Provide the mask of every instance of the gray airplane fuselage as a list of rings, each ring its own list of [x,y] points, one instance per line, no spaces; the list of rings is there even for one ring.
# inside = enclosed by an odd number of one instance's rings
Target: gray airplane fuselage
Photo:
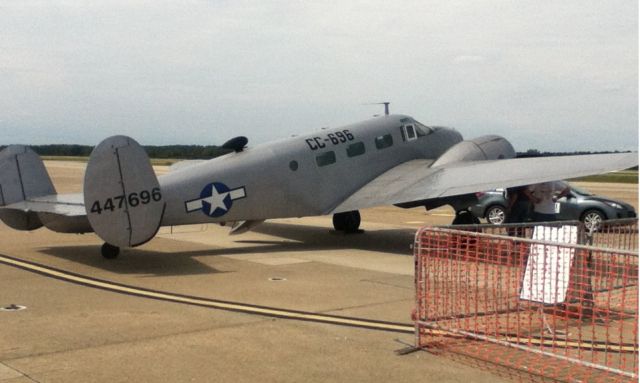
[[[410,117],[402,115],[389,115],[342,127],[319,130],[314,133],[250,147],[242,151],[232,153],[161,176],[159,181],[166,207],[162,221],[163,226],[187,224],[326,215],[336,207],[336,201],[342,201],[381,174],[404,162],[416,159],[436,159],[452,146],[462,141],[462,136],[453,129],[437,127],[424,129],[414,136],[407,132],[407,125],[421,125]]]

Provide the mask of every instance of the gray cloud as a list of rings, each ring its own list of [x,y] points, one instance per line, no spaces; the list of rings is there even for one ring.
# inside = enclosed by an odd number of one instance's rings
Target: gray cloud
[[[454,125],[467,137],[490,133],[502,134],[513,141],[517,149],[567,150],[638,149],[638,2],[621,1],[496,1],[480,2],[467,1],[396,1],[314,2],[310,4],[284,1],[107,2],[5,2],[0,5],[0,134],[0,143],[80,142],[92,144],[111,134],[128,134],[147,144],[192,143],[219,143],[236,134],[247,135],[254,144],[329,125],[347,124],[380,112],[380,107],[361,105],[366,102],[392,100],[392,111],[410,114],[427,124]]]

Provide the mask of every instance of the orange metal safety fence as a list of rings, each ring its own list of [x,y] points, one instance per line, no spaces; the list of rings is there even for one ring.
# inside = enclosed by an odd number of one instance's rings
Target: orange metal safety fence
[[[423,228],[417,233],[415,246],[416,318],[416,346],[467,357],[486,362],[486,367],[515,370],[524,373],[527,377],[565,381],[636,381],[638,377],[638,272],[637,227],[637,222],[623,229],[620,225],[613,231],[601,231],[598,240],[603,241],[614,234],[618,243],[632,243],[628,236],[635,236],[635,250],[607,248],[577,244],[592,241],[594,236],[583,238],[579,225],[525,227],[509,236],[440,228]]]
[[[525,238],[532,238],[532,234],[535,227],[541,225],[549,227],[567,225],[573,225],[578,227],[578,243],[581,244],[624,250],[633,250],[638,251],[638,220],[634,218],[601,221],[595,230],[589,230],[581,221],[561,221],[537,223],[533,222],[497,225],[491,224],[463,225],[441,226],[445,228],[460,230],[478,232],[488,234],[515,236]]]
[[[638,251],[638,219],[621,219],[619,220],[603,221],[594,231],[590,231],[581,226],[585,232],[585,239],[587,244],[599,247],[603,247],[617,249]]]

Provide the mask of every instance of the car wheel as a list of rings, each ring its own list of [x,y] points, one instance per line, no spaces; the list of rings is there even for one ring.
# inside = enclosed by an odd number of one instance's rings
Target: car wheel
[[[485,213],[485,217],[489,223],[497,225],[503,224],[506,219],[506,210],[503,206],[497,205],[492,205],[487,209]]]
[[[601,211],[592,209],[587,211],[582,214],[581,220],[587,230],[591,232],[596,231],[600,227],[602,223],[606,218]]]

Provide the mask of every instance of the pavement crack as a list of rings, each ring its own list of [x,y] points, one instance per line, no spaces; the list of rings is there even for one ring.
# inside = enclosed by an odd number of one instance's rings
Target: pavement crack
[[[17,368],[11,366],[6,363],[6,361],[0,361],[0,365],[1,365],[21,375],[14,377],[9,377],[8,380],[11,379],[16,379],[22,377],[26,378],[33,382],[39,383],[41,382],[37,380],[25,372],[24,372]]]
[[[413,290],[415,286],[404,286],[396,284],[379,281],[375,280],[367,279],[363,279],[359,281],[361,282],[365,282],[387,286],[394,287],[407,290]]]
[[[388,304],[393,303],[408,301],[413,301],[410,299],[396,299],[366,304],[349,306],[318,311],[317,313],[328,314],[354,309],[367,308],[384,305]],[[379,320],[378,318],[374,320]]]
[[[6,365],[5,361],[15,361],[27,358],[34,358],[60,354],[77,352],[83,350],[96,349],[128,344],[133,344],[146,342],[168,338],[180,336],[190,335],[212,331],[223,330],[256,325],[256,324],[270,321],[275,318],[266,317],[263,319],[223,326],[219,326],[197,329],[189,331],[164,334],[153,336],[130,339],[125,339],[118,341],[109,342],[93,345],[87,345],[79,347],[40,353],[34,353],[5,359],[1,363]],[[7,365],[7,367],[16,371],[28,377],[27,375],[14,368]]]

